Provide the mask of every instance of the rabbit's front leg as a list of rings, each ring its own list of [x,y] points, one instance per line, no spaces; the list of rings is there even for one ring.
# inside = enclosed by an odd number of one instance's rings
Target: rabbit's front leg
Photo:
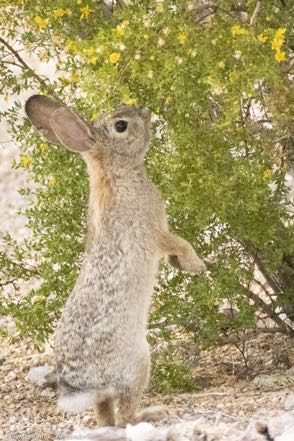
[[[191,245],[185,240],[180,237],[173,234],[167,231],[159,231],[157,237],[157,244],[160,250],[163,254],[168,255],[167,259],[169,264],[174,267],[180,270],[193,274],[202,273],[207,271],[206,265],[195,252]]]

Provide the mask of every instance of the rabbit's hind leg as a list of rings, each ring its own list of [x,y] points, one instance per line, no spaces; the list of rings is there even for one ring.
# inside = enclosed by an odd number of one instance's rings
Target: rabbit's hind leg
[[[103,401],[95,404],[95,413],[97,424],[99,427],[108,426],[114,426],[115,424],[115,416],[114,399],[112,398],[108,398]]]
[[[148,353],[141,362],[136,367],[137,375],[133,382],[127,386],[125,386],[119,396],[118,403],[118,423],[120,426],[124,426],[128,423],[133,423],[136,419],[136,412],[139,406],[140,401],[144,390],[147,385],[149,377],[150,365],[150,358]]]

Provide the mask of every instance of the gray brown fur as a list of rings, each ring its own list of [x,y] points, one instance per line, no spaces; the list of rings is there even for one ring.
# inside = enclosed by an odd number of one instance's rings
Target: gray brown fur
[[[159,260],[166,255],[172,265],[185,271],[196,273],[205,271],[205,266],[188,242],[168,231],[165,208],[159,193],[147,176],[144,166],[144,155],[149,146],[150,132],[150,111],[127,106],[120,108],[108,118],[101,118],[93,124],[87,123],[70,109],[44,96],[36,95],[29,99],[26,105],[26,111],[33,124],[51,142],[63,144],[68,148],[81,153],[88,166],[90,187],[88,226],[88,238],[82,266],[75,286],[64,308],[55,333],[55,350],[60,392],[59,402],[62,408],[71,411],[81,411],[90,406],[95,407],[99,425],[109,425],[130,421],[135,415],[144,389],[148,382],[150,367],[149,349],[146,339],[147,317]],[[128,127],[125,133],[117,133],[114,125],[117,120],[128,121]],[[119,409],[115,413],[115,403]]]

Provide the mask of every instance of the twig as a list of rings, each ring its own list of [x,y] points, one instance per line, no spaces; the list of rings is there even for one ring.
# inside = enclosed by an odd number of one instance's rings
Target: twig
[[[249,369],[249,367],[247,359],[245,354],[246,350],[246,341],[244,340],[240,342],[241,344],[241,346],[238,345],[240,344],[235,343],[234,345],[240,353],[242,357],[245,367],[246,371],[250,370]]]
[[[197,397],[215,396],[224,396],[229,394],[229,392],[213,392],[209,393],[203,393],[197,394]]]
[[[15,65],[14,66],[24,69],[23,68],[23,66],[17,63],[10,61],[8,61],[4,60],[0,62],[3,64]]]
[[[237,420],[237,417],[234,416],[223,412],[220,412],[220,411],[208,408],[205,412],[205,410],[202,410],[201,413],[210,413],[210,412],[215,413],[218,415],[221,415],[232,419]],[[197,397],[199,396],[198,394]]]
[[[256,4],[256,6],[252,16],[251,16],[249,24],[251,26],[255,26],[256,22],[257,22],[257,18],[260,12],[261,8],[261,2],[262,1],[258,0]]]
[[[1,37],[0,38],[0,43],[4,45],[14,56],[18,61],[23,69],[27,70],[30,74],[40,85],[42,87],[50,92],[50,94],[59,100],[55,95],[53,90],[50,84],[48,86],[46,82],[46,81],[42,79],[39,75],[35,73],[33,69],[28,65],[14,48],[6,41]]]
[[[11,284],[14,286],[16,285],[14,284],[16,280],[17,282],[18,278],[19,277],[17,277],[13,279],[5,282],[4,283],[0,283],[0,287],[3,288],[3,287],[8,285]]]

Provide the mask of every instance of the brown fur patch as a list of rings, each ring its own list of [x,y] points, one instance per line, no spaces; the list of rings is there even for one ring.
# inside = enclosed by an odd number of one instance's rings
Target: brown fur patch
[[[99,219],[103,214],[111,205],[112,198],[113,194],[102,160],[95,152],[87,152],[84,156],[86,160],[88,167],[90,183],[90,189],[89,214],[90,218]]]

